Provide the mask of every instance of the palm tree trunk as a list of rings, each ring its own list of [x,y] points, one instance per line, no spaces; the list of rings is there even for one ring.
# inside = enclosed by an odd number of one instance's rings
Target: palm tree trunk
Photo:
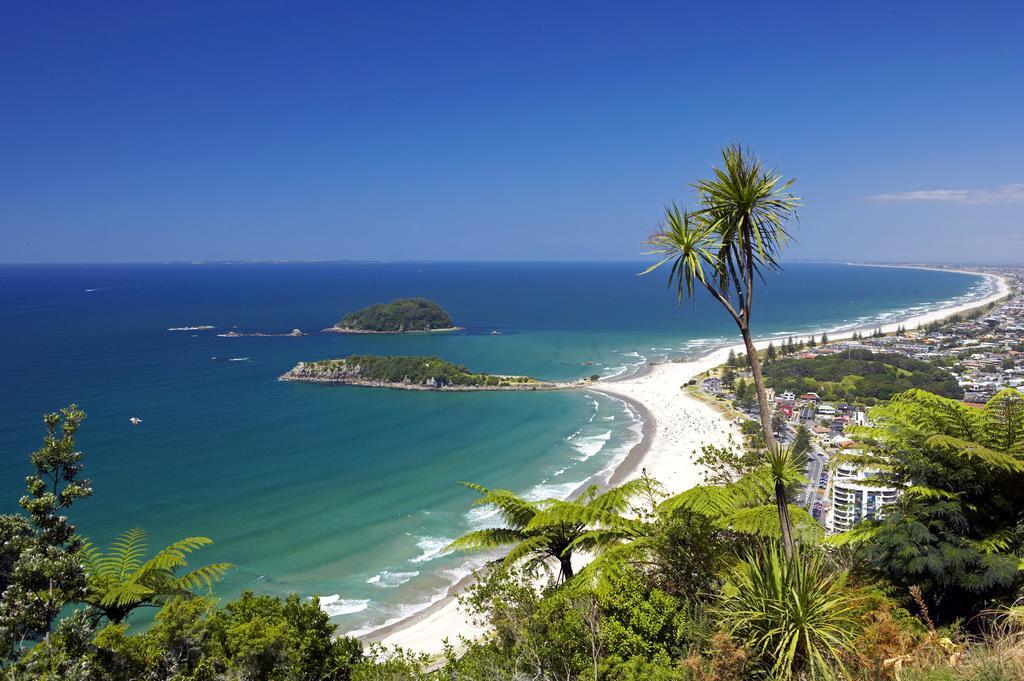
[[[749,328],[741,327],[741,332],[744,342],[758,400],[760,418],[766,445],[770,448],[774,447],[774,438],[771,426],[771,415],[767,400],[767,396],[760,364],[760,360],[752,339]]]
[[[760,418],[766,444],[769,449],[776,447],[771,425],[771,417],[759,357],[748,328],[743,324],[740,328],[743,338],[758,400]],[[785,488],[780,480],[775,483],[775,498],[784,548],[787,560],[791,560],[793,555],[793,542]]]

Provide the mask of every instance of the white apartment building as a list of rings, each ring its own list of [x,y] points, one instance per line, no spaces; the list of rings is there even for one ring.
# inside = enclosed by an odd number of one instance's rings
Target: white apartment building
[[[831,495],[831,506],[826,522],[827,530],[834,532],[847,531],[860,521],[870,518],[875,519],[881,518],[884,513],[884,507],[896,501],[898,494],[896,489],[886,487],[866,486],[863,481],[875,475],[877,471],[863,468],[850,464],[841,464],[832,478]]]

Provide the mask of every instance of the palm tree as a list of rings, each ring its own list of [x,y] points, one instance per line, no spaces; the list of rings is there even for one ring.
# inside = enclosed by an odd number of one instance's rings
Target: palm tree
[[[599,494],[597,486],[591,486],[573,502],[551,499],[536,501],[527,500],[507,490],[494,490],[472,483],[459,483],[481,494],[473,505],[492,505],[505,522],[505,527],[488,528],[469,532],[450,544],[448,548],[456,550],[485,550],[515,545],[502,561],[509,566],[524,560],[528,571],[535,572],[555,560],[560,567],[556,580],[560,582],[573,578],[574,572],[571,560],[577,541],[586,533],[588,524],[616,517],[624,511],[639,489],[639,481],[633,481]]]
[[[760,161],[737,144],[722,149],[724,168],[713,168],[714,178],[697,181],[695,186],[700,206],[693,213],[684,211],[674,204],[666,209],[664,225],[647,241],[662,259],[644,271],[643,275],[671,262],[669,285],[676,284],[679,303],[685,298],[694,299],[695,283],[704,288],[733,318],[742,336],[758,399],[760,416],[768,450],[774,449],[769,407],[759,358],[751,335],[750,324],[755,280],[763,280],[764,273],[780,270],[779,257],[788,238],[787,222],[795,217],[799,199],[786,191],[795,180],[783,181],[780,172],[764,169]],[[784,488],[779,486],[776,491],[786,556],[793,555]]]
[[[202,586],[209,588],[234,566],[229,563],[214,563],[191,570],[180,576],[176,573],[187,566],[187,554],[203,546],[212,544],[212,540],[205,537],[191,537],[176,541],[149,559],[142,561],[148,550],[146,532],[138,527],[123,532],[105,551],[86,541],[82,552],[88,581],[85,602],[113,623],[120,623],[136,608],[144,606],[160,606],[170,598],[193,596],[193,590]]]

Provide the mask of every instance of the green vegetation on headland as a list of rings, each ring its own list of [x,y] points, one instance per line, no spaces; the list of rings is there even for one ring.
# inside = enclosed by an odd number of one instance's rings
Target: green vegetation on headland
[[[361,310],[347,314],[332,330],[349,332],[388,333],[421,332],[452,329],[456,327],[449,313],[436,303],[421,297],[394,300],[388,303],[372,305]]]
[[[851,349],[833,354],[804,359],[790,358],[780,359],[766,364],[764,370],[766,382],[778,394],[788,391],[798,394],[815,391],[824,400],[867,401],[872,404],[877,400],[889,400],[897,393],[917,388],[946,397],[961,399],[965,393],[956,379],[947,371],[928,362],[894,354],[876,354],[866,349]]]
[[[551,389],[571,385],[560,383],[546,382],[523,376],[500,376],[469,371],[466,367],[434,357],[422,356],[388,356],[354,355],[344,358],[300,363],[281,377],[281,380],[412,389],[461,390],[513,389],[528,390]]]

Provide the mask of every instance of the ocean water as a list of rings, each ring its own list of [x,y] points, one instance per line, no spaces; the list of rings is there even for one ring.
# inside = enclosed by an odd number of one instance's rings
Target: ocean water
[[[494,520],[485,509],[471,507],[475,494],[456,483],[466,480],[538,497],[565,496],[587,481],[605,479],[639,437],[639,424],[625,404],[606,396],[583,393],[428,393],[284,383],[275,378],[299,361],[359,354],[433,354],[478,370],[555,379],[627,375],[648,360],[694,355],[737,341],[734,326],[708,298],[679,308],[661,273],[638,278],[639,263],[435,263],[79,265],[0,266],[0,503],[0,512],[14,510],[28,470],[28,456],[42,437],[41,414],[74,401],[89,413],[78,440],[96,493],[71,511],[82,533],[103,544],[128,527],[144,527],[156,546],[193,534],[212,537],[216,544],[195,555],[196,561],[231,561],[238,566],[216,589],[225,598],[250,588],[259,592],[317,594],[343,631],[362,631],[406,615],[436,599],[484,558],[447,554],[444,548],[456,535]],[[991,283],[982,277],[949,272],[797,262],[759,289],[753,325],[759,335],[806,333],[885,321],[987,293]],[[440,301],[466,331],[448,334],[392,336],[319,334],[349,310],[414,294]],[[303,337],[218,337],[226,331],[283,333],[295,328],[312,333]],[[217,327],[206,331],[168,331],[201,324]],[[134,415],[144,420],[136,429],[127,420]]]

